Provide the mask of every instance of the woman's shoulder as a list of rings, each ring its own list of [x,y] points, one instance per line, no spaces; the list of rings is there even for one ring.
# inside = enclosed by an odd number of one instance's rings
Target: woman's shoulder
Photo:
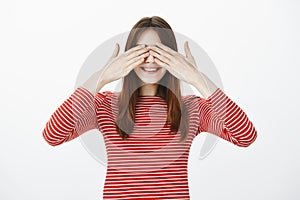
[[[119,95],[120,92],[113,91],[107,90],[103,91],[99,91],[96,95],[97,98],[111,98]]]
[[[202,97],[198,95],[194,94],[189,94],[187,95],[182,95],[182,101],[187,108],[188,110],[192,110],[198,108],[200,104],[200,102],[202,102],[206,100]]]
[[[188,94],[186,95],[182,95],[182,101],[185,102],[190,102],[196,100],[202,99],[203,98],[198,95],[194,94]]]

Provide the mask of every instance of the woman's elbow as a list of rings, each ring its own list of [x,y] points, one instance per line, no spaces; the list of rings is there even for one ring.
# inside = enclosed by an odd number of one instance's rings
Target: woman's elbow
[[[251,132],[246,133],[247,137],[239,138],[240,139],[235,138],[235,142],[236,140],[235,144],[240,147],[248,147],[252,144],[254,143],[257,138],[257,132],[254,128]]]
[[[53,136],[54,135],[50,133],[48,129],[47,131],[47,128],[45,128],[42,133],[42,135],[44,139],[49,145],[53,146],[57,146],[63,143],[63,141],[60,141],[54,138]]]

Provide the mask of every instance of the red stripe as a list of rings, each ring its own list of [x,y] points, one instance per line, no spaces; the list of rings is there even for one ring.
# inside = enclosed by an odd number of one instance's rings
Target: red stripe
[[[170,125],[164,126],[167,110],[167,106],[164,100],[160,97],[141,96],[136,107],[136,125],[133,132],[127,140],[122,140],[116,131],[114,122],[114,118],[117,112],[116,100],[113,92],[107,91],[99,93],[94,97],[87,89],[79,86],[71,95],[52,115],[43,131],[43,137],[50,145],[55,146],[74,139],[88,130],[96,128],[100,130],[104,137],[108,157],[106,178],[103,193],[103,199],[189,199],[188,178],[187,170],[188,158],[190,147],[195,136],[202,132],[209,132],[216,135],[233,144],[242,147],[246,147],[253,143],[257,137],[257,133],[252,123],[242,109],[233,101],[219,88],[206,99],[200,97],[195,95],[187,95],[182,99],[187,106],[190,117],[190,131],[187,140],[184,144],[178,143],[180,137],[180,133],[174,134],[169,134],[170,130]]]

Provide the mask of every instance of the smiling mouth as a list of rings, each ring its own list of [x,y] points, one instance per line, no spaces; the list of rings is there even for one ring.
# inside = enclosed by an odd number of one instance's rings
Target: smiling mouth
[[[141,67],[142,70],[146,72],[156,72],[160,70],[162,68],[160,67]]]

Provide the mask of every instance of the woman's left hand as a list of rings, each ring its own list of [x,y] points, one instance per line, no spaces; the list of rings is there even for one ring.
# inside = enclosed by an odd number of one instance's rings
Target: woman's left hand
[[[184,56],[176,51],[172,49],[161,43],[156,43],[157,46],[150,46],[146,47],[149,49],[150,54],[154,56],[154,61],[159,65],[163,67],[167,70],[173,75],[179,79],[184,81],[190,84],[194,83],[194,81],[199,73],[196,63],[192,55],[187,41],[184,44],[184,49],[186,56]]]

